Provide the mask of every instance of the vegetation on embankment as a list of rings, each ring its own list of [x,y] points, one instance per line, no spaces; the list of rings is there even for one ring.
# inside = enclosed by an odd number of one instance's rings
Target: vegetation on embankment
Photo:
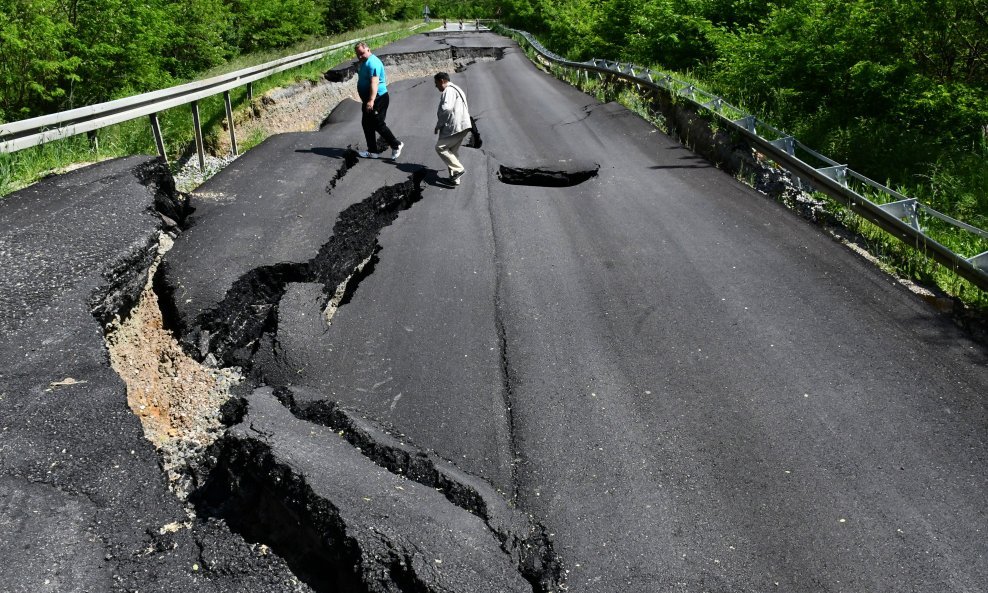
[[[875,179],[903,189],[932,206],[982,228],[988,228],[988,20],[988,5],[982,0],[907,0],[896,2],[856,0],[504,0],[505,22],[536,34],[552,50],[573,60],[600,58],[615,59],[687,74],[704,82],[704,87],[796,136],[807,145]]]
[[[504,0],[504,23],[532,32],[553,51],[578,62],[594,57],[629,62],[675,73],[799,138],[804,144],[938,210],[982,229],[988,229],[988,5],[981,0],[906,0],[894,3],[856,0]],[[941,288],[980,309],[988,309],[988,294],[837,207],[835,215],[866,240],[869,251],[888,255],[884,261],[898,273]],[[986,240],[968,237],[948,246],[970,257],[986,249]]]

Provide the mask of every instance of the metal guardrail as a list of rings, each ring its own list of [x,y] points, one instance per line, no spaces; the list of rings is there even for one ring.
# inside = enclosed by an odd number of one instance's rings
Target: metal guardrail
[[[685,99],[715,115],[730,128],[746,137],[753,145],[815,188],[847,206],[853,211],[906,244],[927,252],[936,260],[983,290],[988,291],[988,251],[966,257],[941,244],[925,232],[921,223],[924,217],[932,218],[977,237],[988,240],[988,232],[950,217],[887,187],[809,148],[790,135],[775,128],[716,96],[665,73],[634,65],[596,59],[585,62],[570,61],[550,51],[528,32],[503,27],[525,39],[544,60],[585,72],[588,78],[593,71],[601,78],[615,78]],[[884,198],[881,203],[871,200],[854,188],[868,188]]]
[[[58,139],[89,132],[105,127],[145,116],[149,117],[159,156],[166,158],[158,115],[163,110],[187,104],[191,105],[200,169],[205,169],[204,145],[198,106],[200,100],[223,92],[233,155],[238,153],[230,93],[231,89],[247,85],[248,99],[252,98],[252,83],[267,76],[317,60],[331,52],[355,43],[360,40],[353,39],[218,76],[143,94],[53,114],[0,125],[0,153],[10,153]],[[385,36],[395,31],[389,31],[364,38],[364,40]],[[414,30],[424,25],[418,24],[409,29]]]

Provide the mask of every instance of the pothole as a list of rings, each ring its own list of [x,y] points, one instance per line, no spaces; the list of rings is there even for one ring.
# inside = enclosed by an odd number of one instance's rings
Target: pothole
[[[571,187],[582,183],[598,175],[599,167],[595,162],[592,167],[577,168],[570,170],[544,167],[526,168],[500,165],[497,175],[499,180],[506,184],[545,187]]]
[[[128,405],[141,422],[145,436],[159,449],[170,487],[184,501],[195,486],[195,470],[203,453],[221,434],[224,428],[219,411],[230,396],[230,389],[242,381],[238,368],[209,368],[186,354],[177,341],[164,327],[157,297],[152,288],[152,280],[161,257],[172,245],[171,237],[161,232],[157,257],[149,272],[147,282],[137,304],[126,319],[115,318],[108,325],[105,337],[112,367],[126,384]]]

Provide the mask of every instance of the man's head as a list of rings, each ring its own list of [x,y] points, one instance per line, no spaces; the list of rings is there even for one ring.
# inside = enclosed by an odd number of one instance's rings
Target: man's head
[[[444,91],[449,83],[450,79],[448,74],[444,72],[440,72],[434,75],[434,79],[436,88],[441,91]]]
[[[365,42],[359,42],[354,46],[355,54],[359,60],[363,61],[369,58],[371,54],[371,52],[368,46]]]

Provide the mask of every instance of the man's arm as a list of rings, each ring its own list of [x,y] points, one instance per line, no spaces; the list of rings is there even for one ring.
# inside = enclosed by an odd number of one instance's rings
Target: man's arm
[[[366,109],[369,111],[373,110],[374,103],[377,96],[378,89],[379,85],[379,77],[375,75],[371,77],[370,82],[370,97],[366,105],[367,105]]]

